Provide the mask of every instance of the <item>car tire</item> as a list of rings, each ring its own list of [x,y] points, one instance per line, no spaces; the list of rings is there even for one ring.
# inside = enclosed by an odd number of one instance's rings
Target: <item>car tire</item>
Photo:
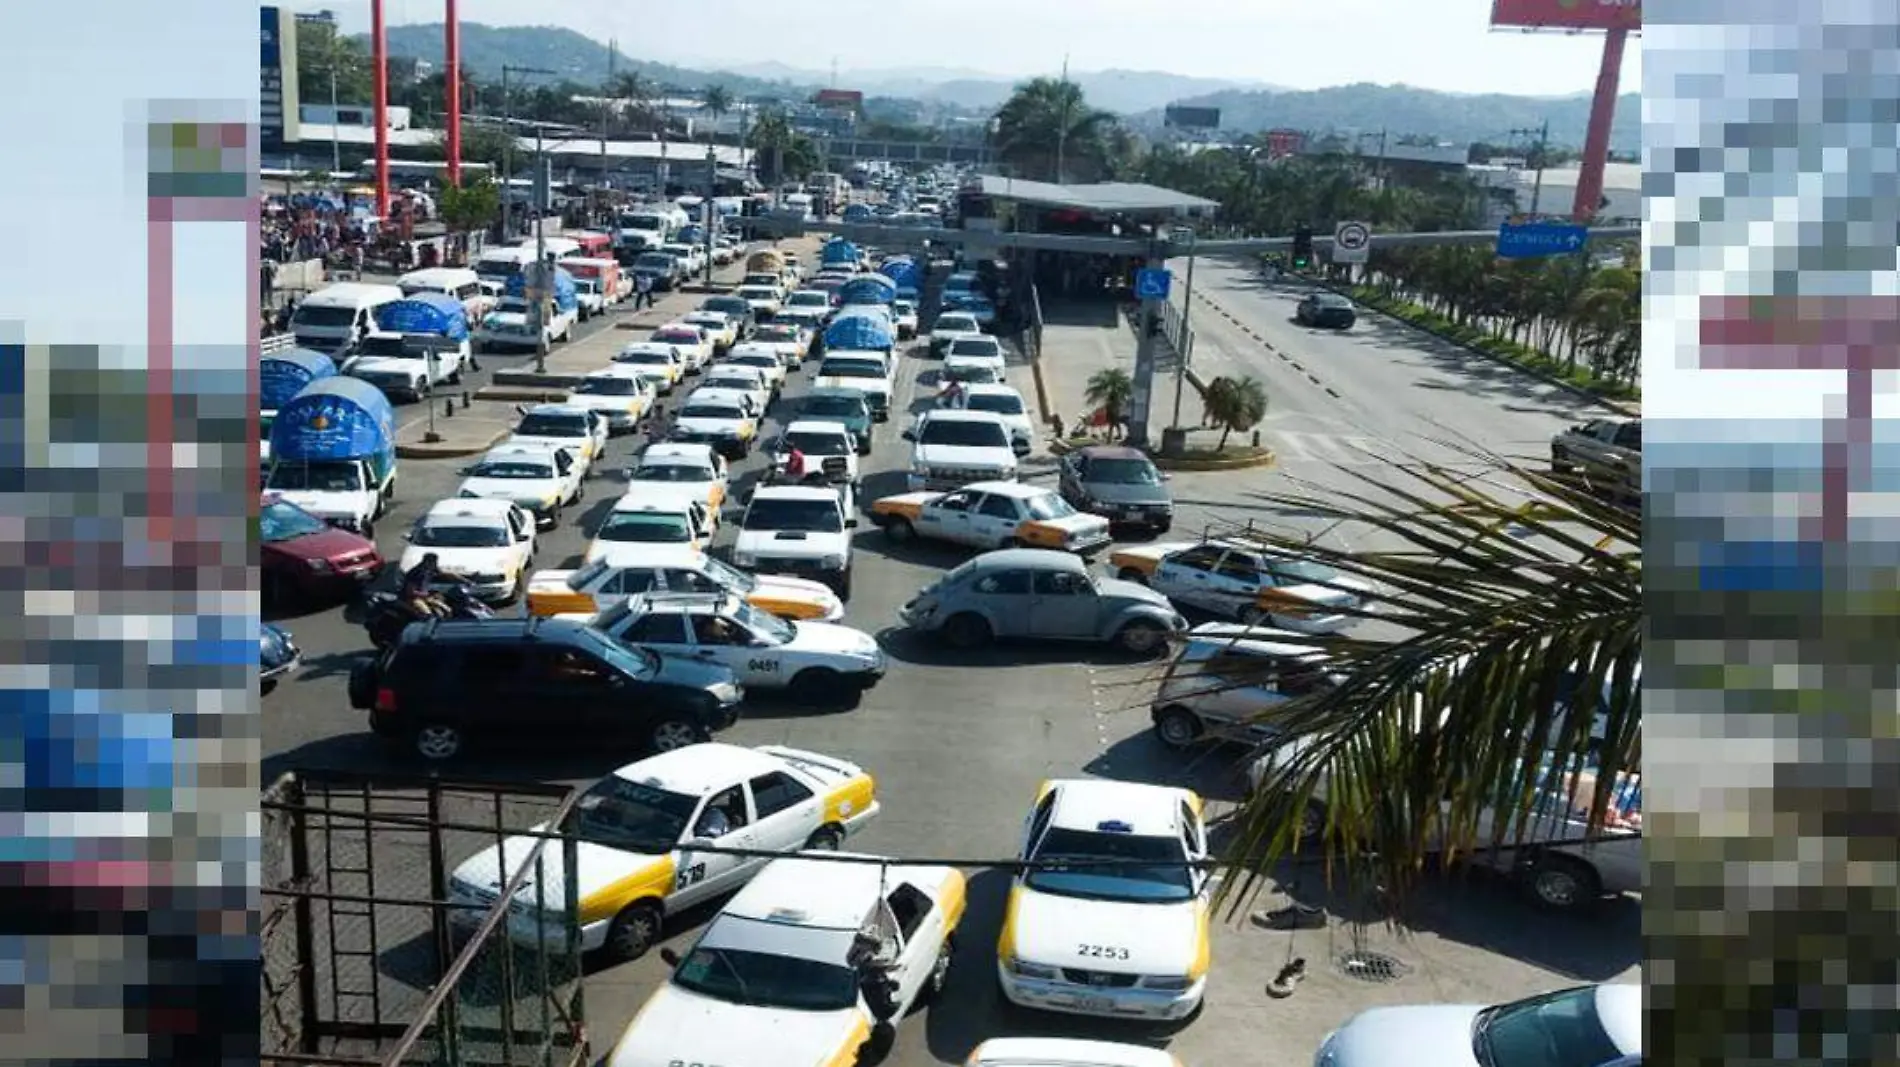
[[[654,753],[664,753],[708,741],[711,735],[703,724],[681,715],[671,715],[662,718],[651,727],[648,737],[648,746]]]
[[[1124,624],[1116,633],[1115,640],[1117,647],[1132,655],[1146,657],[1156,655],[1166,644],[1166,631],[1156,623],[1147,620],[1137,619]]]
[[[844,838],[842,831],[833,826],[826,826],[814,831],[807,840],[804,846],[805,850],[826,851],[837,851],[841,848]]]
[[[1154,717],[1154,729],[1156,737],[1166,747],[1178,750],[1189,748],[1202,737],[1204,730],[1201,720],[1186,708],[1178,705],[1171,705],[1160,710]]]
[[[940,630],[941,638],[953,648],[966,649],[980,648],[991,643],[994,637],[993,629],[982,616],[967,611],[953,616],[945,621]]]
[[[807,706],[831,707],[842,702],[849,696],[849,689],[842,676],[835,671],[827,668],[805,668],[792,677],[788,687],[789,694],[796,703]]]
[[[1118,570],[1116,577],[1120,580],[1126,581],[1145,586],[1149,584],[1147,575],[1138,569],[1131,567],[1123,567]]]
[[[367,518],[361,525],[360,533],[362,537],[373,542],[375,539],[375,522],[373,518]]]
[[[442,723],[426,723],[415,730],[411,736],[411,747],[422,759],[434,763],[440,763],[452,760],[462,752],[465,738],[457,728]]]
[[[1601,881],[1596,871],[1583,861],[1559,853],[1541,852],[1526,864],[1521,875],[1525,889],[1538,907],[1555,912],[1578,912],[1596,904],[1602,897]]]
[[[609,928],[603,946],[603,953],[615,962],[627,962],[645,955],[662,935],[663,916],[659,909],[650,903],[640,903],[628,907],[615,916]]]
[[[885,535],[894,542],[903,543],[911,541],[917,538],[915,528],[907,518],[899,517],[894,517],[885,524],[884,529]]]

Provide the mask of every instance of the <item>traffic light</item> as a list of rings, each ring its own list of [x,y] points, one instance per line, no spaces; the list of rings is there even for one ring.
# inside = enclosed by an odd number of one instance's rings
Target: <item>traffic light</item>
[[[1304,270],[1311,267],[1313,256],[1313,233],[1310,226],[1302,225],[1295,229],[1292,248],[1292,265],[1294,270]]]

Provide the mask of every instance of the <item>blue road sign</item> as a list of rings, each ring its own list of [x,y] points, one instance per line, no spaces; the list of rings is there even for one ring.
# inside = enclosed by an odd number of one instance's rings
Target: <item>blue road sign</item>
[[[1500,227],[1496,249],[1496,255],[1506,258],[1527,258],[1574,253],[1582,250],[1588,239],[1588,227],[1570,223],[1540,221],[1520,224],[1505,223]]]
[[[1164,269],[1144,268],[1137,271],[1135,281],[1135,290],[1137,298],[1143,300],[1164,300],[1168,298],[1171,286],[1171,272]]]

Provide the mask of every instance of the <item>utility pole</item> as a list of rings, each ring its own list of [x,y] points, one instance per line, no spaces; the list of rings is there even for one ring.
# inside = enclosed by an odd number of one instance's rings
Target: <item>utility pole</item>
[[[516,138],[512,120],[511,106],[512,100],[509,84],[509,74],[529,74],[551,76],[554,72],[545,69],[503,64],[501,71],[501,88],[503,99],[504,148],[502,165],[503,171],[502,195],[503,241],[512,238],[511,196],[512,192],[512,155]]]
[[[536,204],[535,237],[535,273],[523,281],[533,286],[530,292],[531,326],[536,336],[536,374],[545,373],[546,359],[549,349],[549,339],[546,328],[548,303],[552,298],[553,270],[547,262],[544,221],[546,206],[545,160],[543,153],[542,127],[537,120],[535,127],[535,180],[533,184]]]
[[[717,216],[714,203],[717,187],[717,164],[716,145],[709,143],[706,149],[707,180],[703,207],[705,258],[704,267],[704,281],[709,290],[714,281],[713,253],[715,246],[714,223]]]
[[[613,109],[612,89],[615,72],[617,49],[617,39],[610,39],[609,48],[607,80],[604,85],[601,112],[600,145],[600,174],[598,190],[604,190],[608,183],[609,161],[607,146],[609,119]],[[605,191],[596,191],[597,213],[604,213],[605,203]]]
[[[1537,139],[1532,150],[1535,155],[1534,180],[1532,196],[1529,212],[1533,217],[1537,215],[1540,203],[1542,178],[1547,159],[1549,124],[1547,118],[1538,129],[1521,128],[1508,131],[1512,137],[1522,137],[1537,134]]]
[[[1134,388],[1128,415],[1127,444],[1138,448],[1147,446],[1156,358],[1156,342],[1160,332],[1165,301],[1157,298],[1141,301],[1139,317],[1140,329],[1134,374]],[[1159,237],[1148,242],[1144,265],[1151,270],[1166,270],[1166,242]]]
[[[332,129],[332,152],[333,174],[341,171],[340,160],[340,132],[338,124],[338,90],[337,67],[340,56],[338,45],[337,28],[334,19],[330,19],[329,57],[329,100]]]
[[[1183,391],[1188,361],[1190,355],[1192,335],[1189,328],[1191,322],[1196,235],[1189,227],[1177,227],[1170,236],[1176,245],[1185,245],[1188,254],[1184,298],[1181,314],[1180,335],[1176,340],[1177,356],[1173,410],[1170,428],[1176,428],[1180,426]]]
[[[1054,182],[1059,185],[1064,183],[1066,140],[1069,117],[1068,98],[1069,85],[1068,72],[1069,56],[1065,54],[1063,62],[1061,77],[1062,106],[1058,124]]]

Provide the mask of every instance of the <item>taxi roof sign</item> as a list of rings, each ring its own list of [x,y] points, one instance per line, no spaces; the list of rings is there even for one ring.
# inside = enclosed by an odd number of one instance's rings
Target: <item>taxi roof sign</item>
[[[1134,828],[1131,824],[1120,820],[1107,820],[1098,823],[1096,829],[1101,832],[1112,833],[1132,833]]]

